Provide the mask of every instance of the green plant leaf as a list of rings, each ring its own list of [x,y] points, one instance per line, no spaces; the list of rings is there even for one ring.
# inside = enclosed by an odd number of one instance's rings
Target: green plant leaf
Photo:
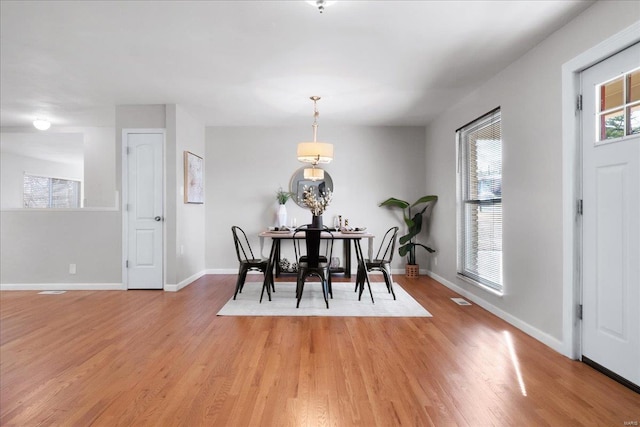
[[[395,198],[394,199],[393,197],[386,200],[379,204],[380,207],[384,206],[389,207],[395,207],[403,209],[405,209],[409,207],[409,203],[405,201]]]
[[[419,199],[411,205],[412,207],[422,203],[433,202],[431,201],[436,201],[438,200],[438,196],[434,195],[427,195],[429,196],[424,196]]]
[[[404,245],[399,247],[399,255],[403,257],[407,255],[407,254],[411,248],[412,245]]]
[[[399,240],[399,244],[403,245],[409,242],[410,242],[412,236],[408,234],[407,235],[401,236]]]
[[[428,195],[420,198],[412,204],[402,200],[393,197],[386,200],[378,205],[381,206],[399,208],[403,209],[403,218],[406,225],[408,233],[400,237],[399,242],[401,246],[397,249],[401,257],[407,256],[408,264],[415,264],[416,260],[415,248],[418,246],[422,247],[432,254],[435,250],[424,245],[415,242],[414,238],[419,235],[422,229],[423,221],[423,216],[432,203],[438,200],[438,196],[432,195]],[[419,212],[414,214],[411,208],[421,204],[425,204]]]
[[[422,213],[418,213],[414,216],[413,220],[413,224],[414,224],[412,228],[415,229],[416,236],[418,234],[419,234],[422,228],[423,218]]]
[[[415,243],[415,245],[420,246],[427,250],[429,253],[433,253],[436,252],[435,250],[429,247],[419,243]]]

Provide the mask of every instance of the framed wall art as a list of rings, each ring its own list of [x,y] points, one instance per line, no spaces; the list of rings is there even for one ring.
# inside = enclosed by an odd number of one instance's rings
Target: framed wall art
[[[184,155],[184,203],[191,203],[200,204],[204,203],[203,163],[203,158],[185,150]]]

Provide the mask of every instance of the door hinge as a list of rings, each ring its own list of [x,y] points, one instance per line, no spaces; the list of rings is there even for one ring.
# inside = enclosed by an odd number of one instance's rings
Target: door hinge
[[[127,259],[125,262],[125,267],[128,268],[129,268],[129,262]]]
[[[581,320],[583,319],[583,306],[584,305],[580,304],[577,307],[577,312],[576,314],[578,319]]]
[[[583,98],[581,94],[577,96],[577,100],[576,107],[578,111],[582,111],[583,107]]]
[[[126,154],[129,155],[130,153],[130,147],[126,147]]]
[[[579,215],[583,215],[583,199],[579,199],[577,202],[577,212]]]

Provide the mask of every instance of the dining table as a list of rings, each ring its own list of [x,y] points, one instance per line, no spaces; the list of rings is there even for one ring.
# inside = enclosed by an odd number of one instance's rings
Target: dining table
[[[332,236],[334,240],[341,240],[343,244],[343,259],[344,267],[340,268],[333,268],[330,270],[332,274],[343,273],[345,278],[351,278],[351,242],[353,241],[355,250],[358,270],[360,273],[364,259],[361,243],[361,239],[367,239],[368,243],[368,259],[372,258],[374,234],[364,231],[341,230],[337,231],[329,229],[330,233],[321,233],[321,239],[329,238]],[[294,230],[267,230],[259,233],[261,257],[263,252],[265,238],[270,238],[271,242],[266,273],[261,298],[261,302],[265,289],[267,292],[269,300],[271,300],[271,288],[266,284],[274,282],[274,269],[276,278],[281,273],[280,266],[281,242],[283,241],[304,238],[304,233],[297,233],[294,238]],[[364,277],[369,285],[368,277]],[[366,276],[366,268],[364,270]]]

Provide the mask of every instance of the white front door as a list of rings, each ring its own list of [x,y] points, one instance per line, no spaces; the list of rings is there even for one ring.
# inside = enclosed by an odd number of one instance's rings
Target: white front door
[[[163,289],[163,226],[164,222],[163,209],[163,157],[164,133],[136,133],[132,131],[125,131],[123,140],[126,162],[126,185],[125,215],[126,227],[126,244],[125,265],[127,289]]]
[[[636,385],[640,385],[640,165],[640,71],[640,44],[637,44],[582,72],[583,115],[582,135],[583,179],[583,239],[582,288],[583,317],[582,328],[582,356],[589,362],[594,362],[614,374]]]

